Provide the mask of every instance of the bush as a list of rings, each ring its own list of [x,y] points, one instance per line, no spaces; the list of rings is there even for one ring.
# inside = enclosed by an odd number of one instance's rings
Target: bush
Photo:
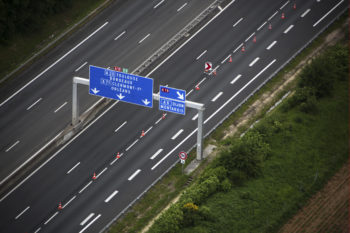
[[[165,232],[170,233],[174,233],[179,232],[180,228],[180,224],[183,220],[183,213],[181,209],[180,210],[179,205],[175,204],[176,205],[173,205],[158,218],[152,226],[149,231],[151,233],[163,233]]]
[[[228,192],[231,188],[232,186],[230,180],[226,178],[226,179],[221,182],[221,184],[220,189],[224,192]]]

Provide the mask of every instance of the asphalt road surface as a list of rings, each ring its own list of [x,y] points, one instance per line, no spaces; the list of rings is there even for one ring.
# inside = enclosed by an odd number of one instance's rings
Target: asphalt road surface
[[[21,183],[0,199],[0,232],[99,232],[136,200],[163,174],[178,161],[178,151],[188,151],[195,146],[197,126],[195,110],[187,109],[186,116],[167,114],[166,118],[162,120],[162,112],[158,111],[156,106],[151,109],[120,102],[115,102],[98,118],[67,144],[61,148],[46,162],[25,179]],[[269,1],[237,0],[222,8],[216,16],[195,34],[190,36],[185,43],[146,76],[155,79],[155,92],[160,84],[186,90],[188,100],[205,103],[204,126],[204,133],[208,134],[253,93],[275,74],[347,8],[347,4],[344,0],[324,1]],[[216,75],[204,74],[204,61],[211,61],[216,69]],[[58,205],[61,201],[63,209],[58,211]],[[122,155],[120,159],[115,158],[118,152]],[[146,136],[139,137],[143,129]],[[97,179],[92,179],[94,172]],[[196,91],[195,86],[201,88]]]

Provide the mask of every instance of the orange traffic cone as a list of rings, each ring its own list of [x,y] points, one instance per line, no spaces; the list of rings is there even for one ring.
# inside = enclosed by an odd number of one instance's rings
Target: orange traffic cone
[[[253,41],[255,44],[256,42],[256,36],[254,36]]]
[[[268,29],[271,30],[272,29],[272,25],[270,23]]]
[[[62,206],[61,202],[59,202],[58,209],[58,210],[62,210]]]
[[[194,88],[197,90],[200,90],[199,86],[198,85]]]
[[[242,47],[241,51],[244,52],[245,52],[245,46],[242,46]]]
[[[296,7],[296,3],[294,3],[293,8],[295,11]]]
[[[232,56],[230,56],[229,61],[231,64],[232,62]]]
[[[120,153],[118,152],[116,156],[117,159],[121,158],[120,157]]]
[[[92,179],[95,180],[96,180],[96,173],[94,171]]]
[[[215,77],[217,73],[216,74],[216,70],[216,69],[212,71],[214,72],[212,72]]]
[[[282,12],[281,19],[285,19],[285,14],[283,13]]]
[[[142,130],[141,137],[145,136],[145,134],[144,130]]]

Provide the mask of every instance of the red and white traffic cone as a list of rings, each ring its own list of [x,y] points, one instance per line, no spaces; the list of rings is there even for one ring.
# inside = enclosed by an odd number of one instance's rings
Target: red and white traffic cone
[[[254,36],[253,41],[253,43],[256,43],[256,36]]]
[[[216,70],[217,69],[213,70],[213,72],[212,72],[215,77],[217,73]]]
[[[199,86],[198,85],[194,88],[197,90],[200,90]]]
[[[283,13],[282,12],[281,19],[285,19],[285,14]]]
[[[166,114],[164,112],[162,115],[162,119],[165,119]]]
[[[95,180],[96,180],[96,173],[94,171],[92,179]]]
[[[295,11],[296,7],[296,3],[294,3],[293,8]]]
[[[145,134],[144,130],[142,130],[141,135],[141,137],[145,136]]]
[[[271,30],[272,28],[272,26],[270,22],[268,29]]]
[[[243,44],[241,51],[244,52],[245,52],[245,46]]]
[[[61,202],[59,202],[58,209],[58,210],[62,210],[63,208]]]
[[[231,64],[232,62],[232,56],[230,56],[229,61]]]
[[[116,156],[117,159],[121,158],[120,157],[120,153],[118,152]]]

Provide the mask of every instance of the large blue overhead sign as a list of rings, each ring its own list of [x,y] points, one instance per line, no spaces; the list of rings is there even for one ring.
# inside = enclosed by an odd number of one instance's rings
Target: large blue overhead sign
[[[186,107],[185,103],[186,97],[186,91],[179,89],[172,88],[164,86],[160,86],[159,92],[160,94],[159,105],[159,109],[161,110],[175,113],[185,115],[185,111]]]
[[[127,74],[122,72],[111,70],[90,65],[90,88],[89,90],[90,94],[105,97],[139,105],[152,108],[153,106],[153,79],[143,77],[131,74]]]

